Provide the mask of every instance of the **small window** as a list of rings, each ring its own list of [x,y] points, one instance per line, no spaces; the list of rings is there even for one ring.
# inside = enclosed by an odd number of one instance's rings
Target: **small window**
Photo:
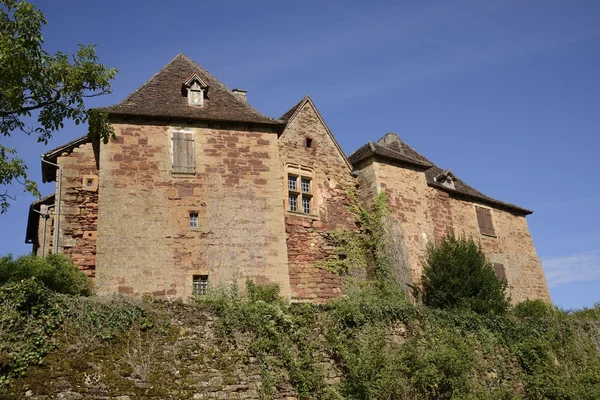
[[[93,180],[88,178],[87,180],[86,178],[86,186],[88,187],[92,187],[93,185]]]
[[[208,284],[208,275],[193,275],[193,281],[192,294],[195,296],[201,295],[205,295],[207,294]]]
[[[295,191],[297,191],[297,177],[292,175],[288,175],[288,190]]]
[[[493,267],[497,277],[501,280],[506,281],[506,276],[504,264],[500,263],[493,263]]]
[[[298,196],[296,195],[290,194],[289,197],[289,207],[290,211],[295,212],[299,211],[298,210],[298,201],[297,203]]]
[[[306,148],[312,148],[313,144],[313,139],[311,138],[306,138],[305,140],[305,144]]]
[[[310,206],[311,198],[309,197],[303,197],[302,200],[303,213],[306,214],[310,214]]]
[[[190,212],[189,215],[189,224],[190,228],[197,228],[198,226],[198,213],[196,212]]]
[[[478,224],[480,231],[480,233],[487,236],[491,236],[495,237],[496,235],[492,219],[491,210],[487,208],[476,206],[476,213]]]

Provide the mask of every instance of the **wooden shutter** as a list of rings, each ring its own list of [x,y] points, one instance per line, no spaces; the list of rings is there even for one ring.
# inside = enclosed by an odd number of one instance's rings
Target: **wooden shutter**
[[[480,207],[476,207],[476,212],[479,229],[480,229],[480,233],[484,234],[488,234],[485,222],[485,218],[483,214],[483,209]]]
[[[194,137],[192,133],[184,132],[173,132],[172,138],[173,142],[173,171],[176,172],[191,173],[195,172],[194,151]]]
[[[501,280],[507,281],[506,280],[505,268],[504,265],[501,263],[493,263],[493,267],[495,271],[497,277]]]
[[[492,220],[491,214],[491,210],[486,208],[476,206],[476,212],[478,224],[481,233],[485,235],[496,236],[495,231]]]
[[[488,235],[495,236],[496,236],[495,231],[492,220],[491,214],[491,210],[486,208],[487,209],[483,209],[483,213],[486,227],[487,229]]]

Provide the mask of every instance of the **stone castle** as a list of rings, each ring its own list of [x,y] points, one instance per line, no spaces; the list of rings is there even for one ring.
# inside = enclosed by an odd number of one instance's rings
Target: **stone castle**
[[[525,219],[532,211],[485,196],[446,170],[442,170],[391,133],[364,145],[347,158],[310,98],[306,97],[278,119],[267,117],[248,105],[245,90],[231,90],[185,55],[179,55],[118,105],[104,108],[118,139],[103,145],[85,136],[50,151],[42,156],[43,182],[56,182],[56,193],[31,204],[25,242],[33,244],[33,254],[65,253],[94,281],[96,293],[122,293],[184,298],[206,292],[208,285],[238,283],[242,288],[247,277],[261,283],[278,283],[282,294],[294,301],[324,301],[342,293],[339,277],[314,265],[333,254],[327,233],[340,229],[357,229],[348,209],[347,187],[358,187],[359,198],[366,204],[385,189],[393,219],[401,229],[402,267],[408,283],[418,282],[421,271],[421,258],[428,242],[437,240],[449,230],[473,237],[481,245],[499,275],[508,282],[513,301],[537,298],[550,300],[544,273]]]

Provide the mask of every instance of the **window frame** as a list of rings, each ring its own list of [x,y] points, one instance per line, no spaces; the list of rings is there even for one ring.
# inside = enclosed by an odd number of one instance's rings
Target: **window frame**
[[[293,214],[313,217],[315,216],[314,209],[315,182],[313,170],[299,165],[288,165],[286,169],[286,192],[287,196],[285,201],[286,211]],[[308,213],[304,212],[306,201],[308,204]],[[304,190],[305,186],[305,182],[308,182],[308,191]],[[290,184],[291,180],[295,182],[293,190]],[[295,204],[295,210],[291,209],[294,202]],[[291,198],[295,198],[295,202],[291,201]]]

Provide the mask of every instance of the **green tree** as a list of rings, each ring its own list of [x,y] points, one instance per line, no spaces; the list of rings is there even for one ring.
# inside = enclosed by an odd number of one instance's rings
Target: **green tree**
[[[424,304],[432,307],[445,309],[466,308],[481,314],[503,314],[509,309],[509,300],[507,296],[507,283],[497,277],[491,264],[487,259],[480,246],[474,242],[471,238],[457,237],[450,233],[437,244],[430,243],[427,248],[422,278],[421,286],[418,290]]]
[[[0,137],[10,136],[14,131],[19,131],[37,136],[37,140],[46,144],[56,130],[63,128],[65,120],[71,120],[78,124],[88,122],[90,126],[90,135],[100,138],[106,143],[114,134],[108,122],[106,114],[85,108],[84,99],[111,93],[110,83],[117,71],[98,62],[94,46],[80,46],[76,54],[68,55],[61,52],[50,54],[42,48],[43,40],[41,29],[47,22],[43,13],[27,2],[11,0],[0,0]],[[15,149],[0,145],[0,213],[5,212],[9,205],[10,193],[2,188],[14,182],[23,183],[25,191],[38,195],[36,184],[27,178],[26,165],[18,156]]]

